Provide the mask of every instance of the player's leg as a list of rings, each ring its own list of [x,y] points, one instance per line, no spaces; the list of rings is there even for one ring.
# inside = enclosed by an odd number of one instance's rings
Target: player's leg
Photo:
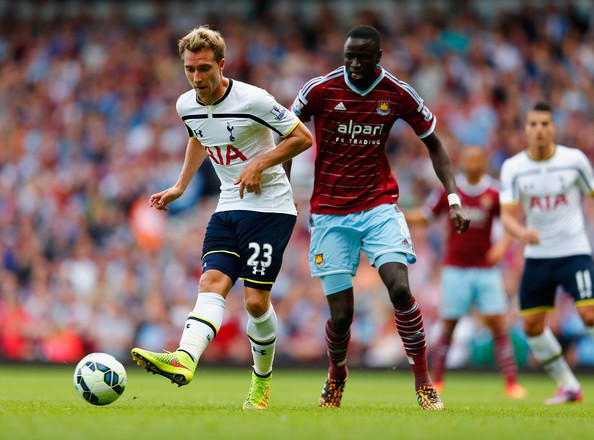
[[[350,338],[350,329],[353,318],[354,306],[352,276],[356,271],[359,263],[360,249],[360,236],[358,230],[353,227],[357,214],[344,216],[318,215],[312,215],[310,221],[311,238],[309,256],[309,262],[312,276],[321,278],[323,289],[330,309],[330,317],[325,326],[327,353],[329,360],[329,369],[318,405],[325,408],[340,408],[348,372],[347,363],[348,349]]]
[[[443,382],[445,374],[447,357],[454,333],[455,328],[458,320],[469,313],[473,302],[472,289],[472,277],[469,269],[450,266],[445,266],[441,275],[441,294],[439,308],[439,315],[443,323],[443,328],[432,351],[430,358],[431,364],[433,383],[439,394],[443,389]]]
[[[292,233],[296,220],[294,215],[241,211],[234,216],[237,225],[238,243],[241,256],[239,278],[244,281],[244,302],[248,317],[246,332],[250,343],[254,362],[250,387],[242,408],[248,410],[254,409],[259,410],[267,408],[275,350],[277,327],[277,318],[274,308],[270,302],[270,292],[281,268],[284,252]]]
[[[251,347],[253,358],[253,367],[252,378],[248,395],[243,405],[243,409],[267,409],[268,399],[275,351],[277,328],[277,317],[274,309],[270,301],[270,291],[252,288],[245,285],[245,306],[248,316],[246,331]]]
[[[421,310],[410,291],[408,277],[408,264],[416,261],[411,238],[404,216],[396,205],[382,205],[360,214],[360,221],[359,228],[365,231],[362,240],[362,248],[372,265],[377,268],[380,276],[387,288],[394,310],[396,325],[413,372],[417,398],[422,408],[426,410],[443,410],[444,406],[439,397],[431,381],[428,370],[425,332]]]
[[[553,309],[555,294],[558,283],[558,279],[555,275],[559,265],[559,259],[526,259],[524,271],[520,287],[520,306],[524,330],[527,336],[527,342],[535,358],[543,368],[556,383],[558,388],[555,396],[547,400],[547,404],[556,404],[582,400],[582,395],[580,384],[567,363],[564,357],[562,348],[552,331],[546,325],[546,315],[548,311]]]
[[[577,310],[589,334],[594,338],[594,288],[593,284],[594,276],[594,264],[591,257],[589,255],[574,257],[572,262],[573,268],[567,272],[574,275],[569,277],[563,284],[566,290],[574,297]]]
[[[188,384],[193,378],[198,361],[208,345],[215,337],[222,323],[226,302],[225,298],[234,283],[225,273],[212,269],[213,263],[211,269],[201,275],[199,292],[195,306],[187,318],[180,341],[178,349],[172,353],[158,353],[136,347],[131,352],[134,360],[149,371],[166,377],[180,386]],[[217,254],[230,263],[235,264],[229,255]],[[210,257],[211,261],[220,260]]]
[[[136,347],[131,352],[134,360],[149,371],[166,377],[180,386],[188,384],[192,379],[199,359],[206,348],[216,335],[221,325],[226,304],[226,296],[236,280],[239,272],[239,255],[234,232],[226,213],[215,213],[211,218],[207,228],[203,245],[203,255],[202,259],[203,273],[200,279],[199,292],[194,309],[190,312],[184,327],[179,347],[174,353],[157,353]]]
[[[508,302],[503,283],[500,268],[481,268],[469,269],[468,274],[472,279],[476,298],[476,306],[485,324],[492,332],[494,343],[494,356],[498,366],[505,379],[504,395],[513,399],[521,399],[526,397],[528,391],[517,382],[518,370],[513,347],[508,331],[505,319],[505,314],[508,309]]]
[[[438,393],[442,392],[444,388],[444,381],[446,366],[446,360],[458,320],[448,319],[442,319],[442,329],[433,348],[430,358],[431,362],[431,369],[433,380],[433,384]]]
[[[506,384],[504,390],[504,395],[512,399],[521,399],[525,398],[527,394],[527,390],[517,382],[518,370],[513,347],[508,333],[504,315],[487,315],[483,317],[486,326],[490,329],[493,336],[494,346],[494,356],[500,371],[504,377]]]
[[[327,349],[327,354],[329,361],[328,375],[325,382],[321,396],[318,401],[318,406],[328,408],[332,407],[337,408],[341,406],[341,402],[348,374],[347,359],[350,340],[350,330],[354,313],[354,296],[351,276],[347,274],[336,274],[322,277],[322,281],[331,316],[326,323],[325,330]]]

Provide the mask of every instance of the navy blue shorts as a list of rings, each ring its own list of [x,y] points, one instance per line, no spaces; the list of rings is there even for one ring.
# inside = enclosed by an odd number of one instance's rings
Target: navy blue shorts
[[[574,298],[576,305],[589,304],[594,304],[592,288],[592,278],[594,274],[594,264],[591,255],[578,255],[566,257],[539,259],[527,257],[520,287],[520,308],[522,312],[539,311],[534,309],[549,310],[554,307],[555,295],[558,286],[562,286],[564,290]]]
[[[283,254],[291,236],[296,220],[296,216],[288,214],[274,213],[265,213],[253,211],[238,210],[213,213],[206,230],[202,252],[202,267],[204,272],[211,269],[219,270],[229,276],[234,284],[238,278],[244,280],[244,285],[250,287],[262,290],[270,290],[280,271]]]

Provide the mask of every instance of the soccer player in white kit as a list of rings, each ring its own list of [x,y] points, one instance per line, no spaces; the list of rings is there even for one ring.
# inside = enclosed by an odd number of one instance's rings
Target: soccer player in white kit
[[[551,330],[546,325],[546,313],[553,309],[556,290],[560,286],[574,298],[577,309],[589,333],[594,337],[594,300],[592,286],[594,267],[591,254],[592,250],[586,233],[582,204],[582,194],[594,196],[594,172],[588,159],[580,150],[559,145],[554,142],[555,130],[552,107],[545,103],[537,103],[527,114],[525,126],[528,142],[527,148],[504,162],[500,176],[502,187],[500,194],[501,218],[506,228],[511,235],[525,243],[524,255],[526,260],[519,293],[521,313],[530,348],[535,358],[555,381],[558,388],[556,394],[544,403],[557,404],[581,401],[583,396],[580,384],[565,360],[561,346]],[[525,219],[525,225],[520,219],[518,205],[522,206]]]
[[[243,409],[266,409],[275,349],[277,317],[270,301],[270,290],[280,270],[283,254],[296,221],[296,209],[289,180],[281,164],[312,146],[312,135],[294,114],[280,105],[264,90],[223,76],[225,61],[225,42],[219,33],[204,27],[198,27],[181,39],[178,46],[187,78],[193,89],[181,95],[176,104],[177,112],[184,122],[189,136],[184,163],[178,181],[174,186],[151,196],[150,201],[152,208],[167,211],[167,205],[181,196],[205,159],[209,157],[221,183],[218,205],[207,227],[202,250],[202,273],[196,305],[186,321],[178,350],[172,353],[157,353],[139,348],[132,349],[132,358],[149,371],[166,377],[178,385],[186,385],[192,380],[199,358],[220,329],[226,304],[226,296],[239,278],[244,282],[245,307],[248,313],[247,334],[251,345],[254,363],[250,389],[243,405]],[[284,139],[276,146],[272,133],[276,133]]]

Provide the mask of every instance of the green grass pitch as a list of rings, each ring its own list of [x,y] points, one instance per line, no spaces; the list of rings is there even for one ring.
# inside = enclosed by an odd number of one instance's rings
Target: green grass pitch
[[[521,375],[521,381],[529,390],[529,397],[521,401],[511,401],[502,396],[502,378],[496,373],[449,373],[443,398],[446,408],[445,412],[423,412],[416,403],[410,370],[371,371],[351,370],[341,409],[320,409],[315,406],[325,378],[324,370],[274,370],[268,411],[262,412],[244,412],[241,407],[249,385],[250,369],[221,369],[199,367],[193,383],[181,388],[172,385],[164,378],[147,374],[139,366],[127,365],[128,385],[122,397],[113,404],[97,408],[82,400],[75,391],[72,381],[74,366],[44,367],[0,365],[0,439],[106,439],[186,439],[190,440],[253,439],[263,440],[374,439],[481,439],[536,439],[592,439],[594,435],[594,376],[580,376],[586,397],[582,403],[548,407],[541,402],[554,393],[554,383],[544,374]]]

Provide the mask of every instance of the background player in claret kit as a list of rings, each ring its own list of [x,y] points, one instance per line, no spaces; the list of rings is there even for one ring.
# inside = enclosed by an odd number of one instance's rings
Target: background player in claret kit
[[[177,184],[150,197],[151,205],[160,210],[168,210],[167,205],[181,196],[196,172],[208,155],[221,182],[221,193],[217,207],[209,222],[203,243],[202,260],[203,273],[200,279],[197,301],[185,324],[179,347],[174,353],[157,353],[138,348],[132,350],[133,358],[148,370],[166,377],[181,386],[192,380],[198,360],[221,326],[227,295],[238,278],[244,281],[245,304],[248,314],[247,332],[252,349],[254,364],[250,389],[243,409],[265,409],[267,405],[276,338],[276,315],[270,301],[270,290],[280,270],[283,254],[296,221],[296,210],[289,181],[281,164],[310,147],[312,143],[311,133],[293,114],[281,106],[264,90],[223,76],[225,61],[225,43],[220,34],[205,27],[198,27],[179,41],[179,51],[191,89],[179,97],[176,107],[190,134],[184,163]],[[274,144],[273,131],[284,138],[278,145]]]
[[[388,289],[390,299],[394,307],[395,320],[413,371],[418,402],[424,410],[442,410],[444,406],[433,386],[427,368],[425,335],[421,311],[410,291],[408,280],[408,264],[415,262],[416,258],[406,222],[396,204],[399,193],[398,185],[391,171],[385,151],[385,144],[392,125],[400,118],[408,122],[428,149],[436,173],[443,184],[450,200],[450,218],[457,232],[465,232],[469,222],[463,214],[454,179],[454,173],[449,156],[435,132],[436,119],[410,85],[399,80],[378,65],[382,55],[379,31],[369,26],[357,26],[348,33],[344,48],[344,65],[322,77],[314,78],[304,85],[291,108],[304,122],[314,118],[317,149],[310,221],[311,237],[309,258],[312,276],[321,278],[330,310],[330,318],[326,325],[327,350],[330,364],[328,375],[318,404],[322,407],[340,407],[348,371],[346,361],[354,309],[353,277],[356,273],[362,249]]]
[[[558,404],[581,401],[583,396],[581,386],[565,360],[561,346],[546,322],[546,313],[554,307],[556,289],[560,286],[574,298],[577,309],[589,333],[594,337],[594,301],[592,282],[594,267],[591,255],[592,250],[586,233],[582,204],[582,194],[594,196],[594,172],[588,159],[580,150],[555,144],[555,128],[552,108],[545,103],[538,103],[526,114],[525,129],[528,141],[527,148],[504,162],[501,171],[502,189],[500,195],[501,217],[508,232],[526,244],[524,253],[526,260],[520,287],[520,306],[524,327],[532,354],[558,385],[557,393],[545,403]],[[526,219],[525,225],[520,219],[519,204]]]
[[[503,257],[511,238],[507,233],[496,243],[492,243],[492,228],[494,219],[499,216],[499,194],[498,183],[486,173],[487,163],[487,154],[481,147],[472,146],[462,149],[459,162],[464,173],[456,177],[458,191],[466,213],[471,221],[468,231],[464,234],[457,234],[453,227],[449,231],[445,247],[444,266],[442,274],[442,290],[439,314],[443,324],[443,330],[430,356],[432,377],[438,392],[442,389],[446,363],[446,359],[458,320],[469,313],[474,305],[493,335],[495,358],[500,369],[506,380],[504,395],[514,399],[520,399],[526,397],[526,390],[517,383],[517,367],[505,320],[505,314],[507,310],[507,298],[499,268],[495,266]],[[443,190],[435,190],[429,197],[423,207],[405,212],[408,224],[426,224],[447,211],[448,207],[447,195]]]

